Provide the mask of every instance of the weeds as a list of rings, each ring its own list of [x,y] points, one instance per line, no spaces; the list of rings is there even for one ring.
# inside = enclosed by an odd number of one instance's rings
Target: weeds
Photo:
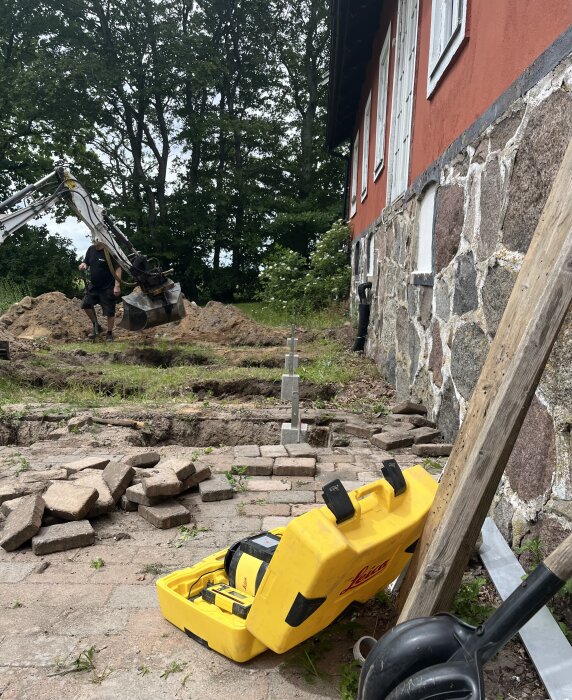
[[[100,672],[94,672],[90,680],[94,684],[99,685],[113,673],[113,669],[107,668]]]
[[[441,472],[443,468],[439,461],[429,458],[424,458],[422,464],[426,471],[433,473]]]
[[[11,609],[15,609],[22,608],[23,606],[23,602],[22,604],[19,600],[15,600],[10,606]]]
[[[94,570],[99,570],[105,566],[105,564],[104,560],[100,557],[90,561],[90,567],[96,569]]]
[[[151,563],[145,565],[141,570],[136,573],[141,574],[150,574],[156,576],[162,574],[166,572],[166,568],[163,564],[159,563]]]
[[[24,457],[19,457],[15,472],[18,477],[22,473],[30,470],[31,466],[30,462]]]
[[[160,678],[167,679],[171,674],[182,672],[187,664],[182,662],[172,661],[170,665],[160,674]]]
[[[393,602],[393,598],[391,592],[386,589],[382,589],[376,594],[374,598],[381,607],[387,608],[392,606]]]
[[[233,465],[230,471],[223,472],[232,488],[241,494],[247,490],[247,479],[249,478],[247,474],[248,466],[239,466]]]
[[[518,554],[530,553],[532,561],[532,569],[542,563],[544,557],[543,554],[543,548],[539,537],[535,537],[526,541],[516,550]]]
[[[480,601],[479,596],[483,587],[487,582],[486,577],[477,577],[472,580],[461,585],[454,600],[452,610],[453,614],[470,624],[477,626],[483,623],[490,615],[493,612],[494,608]]]
[[[355,661],[353,661],[348,664],[343,664],[340,668],[340,692],[341,700],[354,700],[357,696],[360,673],[360,669],[359,664]]]
[[[144,665],[140,666],[139,666],[137,670],[137,674],[141,676],[145,676],[151,672],[148,666]]]
[[[198,533],[203,532],[207,532],[210,530],[207,528],[198,528],[194,525],[191,529],[184,525],[179,527],[177,539],[171,544],[176,548],[179,548],[183,546],[184,543],[191,539],[195,538]]]
[[[241,502],[237,504],[237,513],[239,516],[243,516],[245,515],[245,511],[246,505],[244,502]]]
[[[77,657],[67,664],[65,659],[58,659],[56,662],[56,667],[57,669],[53,674],[48,674],[53,676],[58,675],[63,676],[72,673],[91,671],[95,669],[95,662],[96,650],[95,646],[91,646],[80,653]]]

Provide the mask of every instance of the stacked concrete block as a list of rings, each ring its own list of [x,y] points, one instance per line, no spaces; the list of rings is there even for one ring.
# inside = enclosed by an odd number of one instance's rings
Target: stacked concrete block
[[[138,510],[139,515],[155,527],[162,529],[167,529],[180,526],[189,523],[191,518],[190,513],[185,507],[178,503],[174,502],[166,502],[153,506],[139,505]]]

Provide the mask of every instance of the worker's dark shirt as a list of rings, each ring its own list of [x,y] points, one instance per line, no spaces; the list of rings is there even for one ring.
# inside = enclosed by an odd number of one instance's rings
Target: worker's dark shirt
[[[92,285],[98,289],[104,289],[114,285],[115,280],[111,272],[103,250],[97,250],[95,245],[91,245],[88,249],[85,255],[84,262],[90,269],[91,279]],[[114,270],[119,266],[112,256],[111,259]]]

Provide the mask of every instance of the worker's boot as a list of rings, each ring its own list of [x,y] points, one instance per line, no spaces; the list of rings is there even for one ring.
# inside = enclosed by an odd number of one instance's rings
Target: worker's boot
[[[105,341],[109,343],[109,342],[113,342],[114,340],[112,331],[108,331],[106,336]]]
[[[102,329],[97,322],[88,335],[89,340],[90,339],[94,339],[101,333]]]

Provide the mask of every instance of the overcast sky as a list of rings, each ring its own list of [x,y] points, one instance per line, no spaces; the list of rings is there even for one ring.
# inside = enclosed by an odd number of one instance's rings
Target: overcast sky
[[[72,242],[73,247],[77,250],[79,256],[83,256],[91,242],[89,230],[82,222],[71,216],[66,218],[64,222],[60,223],[56,222],[54,216],[49,213],[37,219],[32,223],[40,225],[46,225],[50,233],[56,233]]]

